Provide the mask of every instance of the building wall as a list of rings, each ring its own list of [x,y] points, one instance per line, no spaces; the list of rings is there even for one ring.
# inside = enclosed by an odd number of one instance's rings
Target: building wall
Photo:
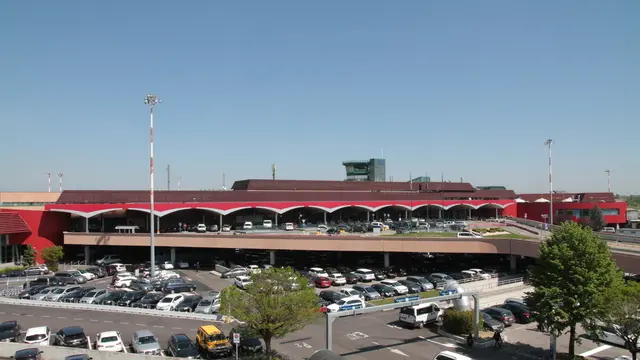
[[[513,204],[509,205],[502,210],[501,211],[501,216],[510,217],[517,217],[518,215],[518,205],[520,204]]]
[[[603,210],[605,222],[609,224],[623,224],[627,222],[626,216],[627,206],[626,202],[589,203],[588,203],[571,203],[553,202],[554,216],[554,220],[565,220],[580,221],[579,210],[591,210],[596,204]],[[549,213],[549,203],[517,203],[517,217],[530,219],[536,221],[545,222],[541,215]],[[614,214],[606,214],[608,213],[616,213]]]
[[[14,245],[32,245],[36,250],[38,254],[37,261],[42,263],[42,259],[39,253],[45,248],[57,245],[62,245],[64,238],[63,232],[69,227],[69,214],[46,211],[32,210],[16,210],[31,229],[33,233],[23,234],[13,234],[9,235],[9,244]]]

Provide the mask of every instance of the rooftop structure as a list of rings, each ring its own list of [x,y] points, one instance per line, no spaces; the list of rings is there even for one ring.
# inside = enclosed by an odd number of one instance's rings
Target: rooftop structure
[[[370,159],[368,160],[360,160],[344,161],[343,164],[345,166],[346,174],[346,180],[349,181],[386,181],[386,159]]]

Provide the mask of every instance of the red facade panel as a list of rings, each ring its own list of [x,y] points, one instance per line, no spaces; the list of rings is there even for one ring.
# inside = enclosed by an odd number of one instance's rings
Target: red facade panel
[[[9,244],[16,245],[32,245],[37,252],[37,260],[40,264],[42,260],[40,254],[42,249],[56,245],[63,245],[63,233],[68,227],[69,217],[67,214],[38,210],[17,210],[16,212],[32,230],[28,233],[18,233],[9,235]]]
[[[556,219],[561,219],[579,221],[579,217],[567,215],[558,214],[558,211],[565,210],[590,210],[596,205],[604,210],[606,209],[617,210],[617,215],[604,215],[605,221],[610,224],[623,224],[627,222],[626,214],[627,208],[627,202],[581,203],[572,203],[554,202],[553,207]],[[517,217],[530,219],[535,221],[544,222],[542,214],[549,214],[550,203],[517,203]]]

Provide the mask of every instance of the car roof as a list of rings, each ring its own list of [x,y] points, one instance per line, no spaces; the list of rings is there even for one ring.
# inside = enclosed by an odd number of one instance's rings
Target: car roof
[[[183,334],[173,334],[172,336],[175,340],[179,342],[184,341],[191,341],[190,337],[185,334],[181,333]]]
[[[153,333],[148,330],[139,330],[134,333],[136,337],[156,336]]]
[[[355,271],[371,271],[370,269],[364,268],[359,268]]]
[[[107,332],[98,333],[99,337],[108,337],[119,336],[118,332],[116,331],[105,331]]]
[[[37,348],[29,348],[25,349],[22,349],[15,352],[15,356],[16,358],[23,357],[30,357],[35,356],[41,351]]]
[[[84,331],[81,327],[77,326],[69,326],[71,327],[66,327],[60,330],[64,333],[67,334],[71,333],[72,334],[76,334],[83,333]]]
[[[210,334],[217,334],[222,333],[220,329],[217,326],[213,325],[205,325],[200,327],[205,333]]]
[[[17,321],[15,320],[11,320],[9,321],[5,321],[1,323],[0,324],[1,325],[8,325],[15,326],[17,325]]]
[[[250,280],[250,277],[248,276],[237,276],[236,279],[238,279],[242,281],[245,280]]]
[[[27,329],[25,336],[30,336],[36,334],[43,334],[47,332],[47,327],[45,326],[37,326],[39,327],[34,327]]]

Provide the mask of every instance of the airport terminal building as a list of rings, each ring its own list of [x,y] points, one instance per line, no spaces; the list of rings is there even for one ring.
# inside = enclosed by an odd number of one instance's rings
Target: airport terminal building
[[[23,245],[32,245],[38,250],[54,245],[64,245],[65,233],[89,233],[110,234],[126,232],[148,233],[152,220],[159,233],[176,233],[197,224],[221,228],[225,225],[237,228],[247,222],[258,225],[267,221],[277,229],[289,222],[298,226],[365,221],[400,221],[412,218],[449,220],[477,218],[520,217],[542,222],[549,209],[548,194],[517,194],[513,191],[499,188],[480,189],[463,182],[398,182],[285,180],[251,180],[235,181],[231,191],[156,191],[156,202],[153,216],[150,212],[148,191],[68,190],[61,193],[0,193],[0,262],[11,262],[18,258]],[[600,194],[565,194],[554,198],[554,211],[558,219],[573,220],[588,216],[588,212],[596,204],[603,210],[607,223],[623,225],[626,221],[626,203],[616,202],[612,194]]]

